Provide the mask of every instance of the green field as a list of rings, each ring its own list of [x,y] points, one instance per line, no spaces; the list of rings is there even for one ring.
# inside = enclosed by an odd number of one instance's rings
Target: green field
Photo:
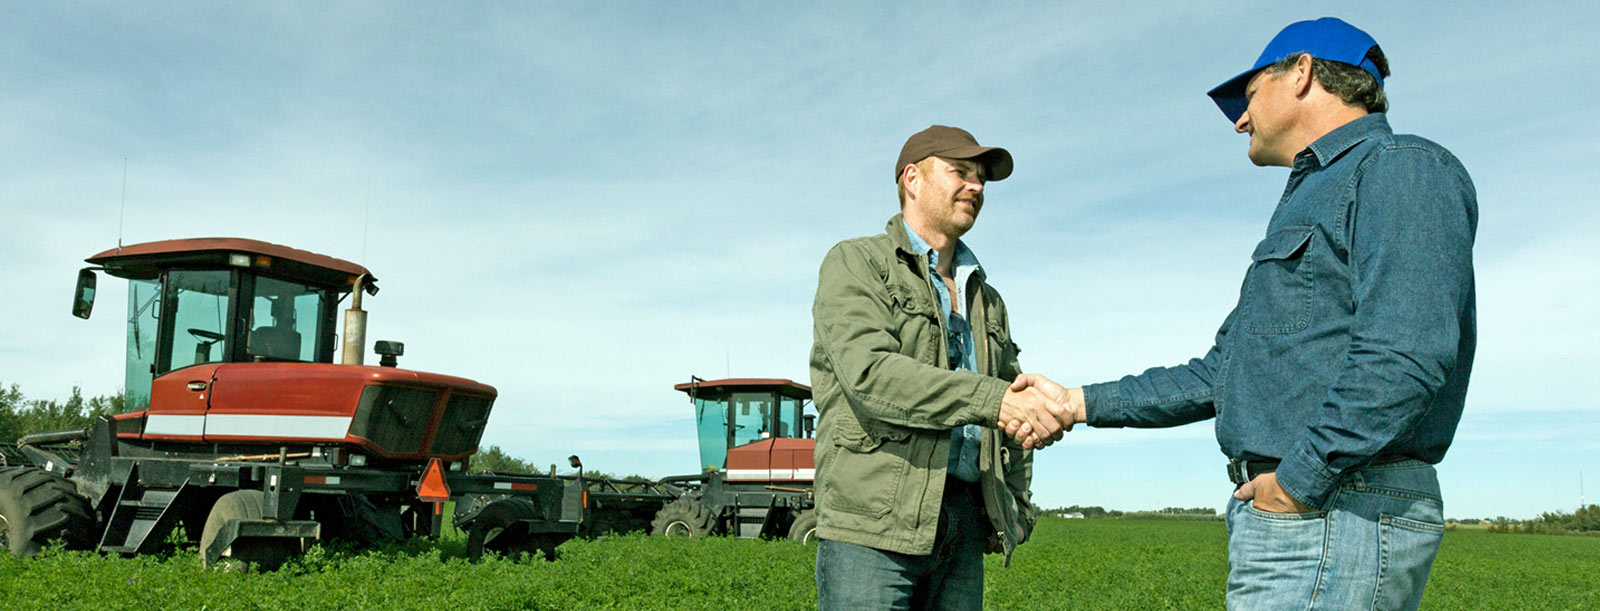
[[[0,555],[0,604],[9,609],[362,609],[387,608],[490,609],[537,608],[562,609],[791,609],[813,608],[812,549],[785,541],[660,539],[637,535],[564,543],[559,562],[490,560],[475,565],[462,560],[463,545],[459,538],[380,551],[357,552],[317,548],[277,573],[251,574],[200,570],[192,549],[133,559],[104,557],[93,553],[51,551],[30,560]],[[1019,549],[1009,569],[1000,568],[998,556],[988,557],[987,607],[1001,609],[1220,609],[1226,571],[1224,526],[1216,522],[1046,519],[1040,523],[1035,540]],[[1600,538],[1452,531],[1447,533],[1423,607],[1450,609],[1600,609]]]

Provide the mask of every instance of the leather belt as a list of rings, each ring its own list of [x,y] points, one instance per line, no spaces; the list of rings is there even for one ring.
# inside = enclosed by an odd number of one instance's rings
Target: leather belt
[[[1260,475],[1273,472],[1277,469],[1280,461],[1276,460],[1267,460],[1247,461],[1230,458],[1227,469],[1230,481],[1237,486],[1248,482]]]
[[[1227,470],[1230,481],[1237,486],[1242,485],[1263,474],[1275,472],[1280,462],[1279,460],[1249,460],[1229,459]],[[1375,459],[1368,465],[1381,465],[1399,462],[1410,459],[1405,456],[1393,456]]]

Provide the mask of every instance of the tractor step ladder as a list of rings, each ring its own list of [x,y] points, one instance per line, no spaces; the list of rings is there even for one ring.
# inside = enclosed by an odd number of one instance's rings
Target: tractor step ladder
[[[137,465],[130,467],[128,478],[123,484],[117,501],[99,546],[102,552],[129,554],[150,553],[164,541],[177,519],[176,500],[186,492],[187,481],[176,490],[145,489],[138,481]]]
[[[751,538],[760,536],[764,530],[773,512],[773,506],[735,506],[735,522],[737,529],[736,536]]]

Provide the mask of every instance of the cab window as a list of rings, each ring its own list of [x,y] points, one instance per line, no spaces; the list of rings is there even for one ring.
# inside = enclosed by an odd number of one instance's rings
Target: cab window
[[[251,360],[312,362],[316,360],[317,341],[320,336],[325,292],[298,283],[259,276],[256,280],[251,312],[251,322],[247,343],[247,352]]]
[[[148,407],[157,353],[160,300],[160,284],[153,280],[135,279],[130,282],[125,368],[124,397],[124,408],[128,411],[136,411]]]
[[[773,402],[774,394],[769,392],[737,392],[733,394],[732,415],[734,426],[730,447],[736,447],[772,437],[771,427],[774,406]]]
[[[167,284],[172,306],[170,313],[162,312],[172,324],[170,347],[165,359],[168,371],[199,364],[221,362],[226,359],[228,353],[227,328],[232,290],[232,272],[224,270],[208,270],[198,271],[185,270],[168,272]]]

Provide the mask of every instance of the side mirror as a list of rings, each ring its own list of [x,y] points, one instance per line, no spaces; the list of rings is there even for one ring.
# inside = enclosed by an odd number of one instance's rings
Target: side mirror
[[[804,438],[811,438],[814,436],[816,415],[812,414],[805,414],[803,417],[803,422]]]
[[[94,302],[97,279],[96,274],[89,268],[80,269],[77,281],[72,309],[72,314],[76,317],[83,319],[90,318]]]

